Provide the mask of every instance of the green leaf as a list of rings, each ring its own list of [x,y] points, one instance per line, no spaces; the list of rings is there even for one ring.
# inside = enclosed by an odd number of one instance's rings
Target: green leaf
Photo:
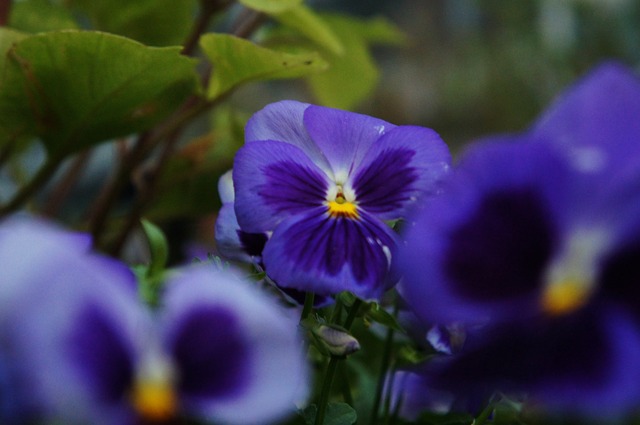
[[[166,266],[169,254],[169,249],[167,240],[161,229],[149,221],[143,219],[141,222],[149,244],[151,259],[151,263],[147,272],[148,276],[151,277],[160,276]]]
[[[168,258],[169,250],[167,239],[161,229],[149,221],[143,219],[141,221],[145,235],[149,244],[151,260],[150,264],[145,266],[141,266],[134,269],[138,278],[140,293],[142,297],[149,305],[154,306],[158,304],[162,287],[163,279]]]
[[[27,32],[34,33],[67,29],[77,29],[78,25],[69,10],[56,3],[46,0],[26,0],[18,2],[14,2],[12,6],[10,18],[10,26],[16,29]]]
[[[395,25],[385,18],[380,16],[362,20],[351,20],[350,24],[354,32],[358,33],[362,38],[371,44],[399,45],[403,45],[407,43],[407,36]]]
[[[340,40],[344,48],[344,54],[338,55],[328,50],[323,52],[323,56],[330,63],[330,68],[324,73],[309,76],[307,80],[316,98],[324,105],[343,109],[352,109],[373,92],[377,85],[379,78],[379,72],[370,52],[370,44],[401,44],[404,40],[402,33],[382,18],[362,19],[336,14],[332,15],[322,15],[325,21]]]
[[[343,43],[326,22],[311,9],[302,4],[295,7],[288,9],[283,12],[274,14],[275,19],[283,25],[296,30],[315,43],[336,55],[342,55],[344,51]]]
[[[253,81],[277,79],[296,78],[312,74],[326,69],[327,65],[317,52],[312,52],[297,54],[286,53],[265,48],[243,39],[225,34],[205,34],[201,39],[200,43],[206,55],[215,66],[207,92],[207,96],[213,100],[240,84]]]
[[[357,419],[357,413],[349,404],[343,403],[329,403],[327,406],[327,410],[324,418],[323,425],[352,425],[356,423]],[[313,404],[309,406],[301,413],[307,425],[315,425],[315,417],[317,413],[317,406]]]
[[[251,9],[261,12],[269,14],[280,13],[299,5],[302,3],[302,0],[239,0],[239,3]]]
[[[0,70],[4,68],[4,64],[5,64],[7,53],[14,44],[15,43],[20,40],[27,36],[27,34],[8,28],[4,27],[0,27]]]
[[[353,19],[340,16],[327,16],[326,20],[342,42],[345,54],[339,55],[327,51],[324,56],[330,64],[329,69],[323,73],[309,76],[308,81],[314,95],[322,105],[343,109],[352,109],[372,92],[376,86],[379,78],[379,72],[370,54],[367,42],[361,35],[354,31]]]
[[[194,93],[197,87],[197,75],[195,71],[195,61],[180,55],[179,48],[151,48],[122,37],[103,33],[79,31],[62,31],[34,35],[18,41],[9,51],[0,82],[0,141],[23,135],[40,136],[50,156],[65,156],[109,139],[125,136],[149,128],[177,108],[188,95]]]
[[[95,29],[125,36],[139,41],[145,44],[157,46],[180,45],[184,42],[191,28],[196,7],[196,0],[71,0],[71,7],[78,12],[86,15]]]
[[[371,303],[366,313],[366,317],[371,320],[380,324],[398,331],[404,332],[403,328],[402,328],[395,317],[382,308],[379,304],[375,303]]]

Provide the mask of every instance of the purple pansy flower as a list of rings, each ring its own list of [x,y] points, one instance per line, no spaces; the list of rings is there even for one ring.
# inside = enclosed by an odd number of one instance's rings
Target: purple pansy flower
[[[269,237],[269,232],[252,233],[246,232],[241,229],[236,217],[234,200],[235,198],[232,177],[232,170],[229,170],[220,177],[218,184],[218,192],[222,205],[218,213],[215,228],[215,239],[218,252],[224,257],[228,259],[258,265],[262,263],[261,257],[264,246]]]
[[[242,231],[254,233],[273,232],[262,253],[267,274],[282,286],[326,295],[348,290],[365,299],[377,299],[394,282],[389,273],[391,258],[396,246],[396,235],[384,221],[402,218],[418,198],[435,192],[439,181],[449,170],[450,157],[447,148],[435,132],[429,129],[411,126],[398,126],[364,115],[291,101],[284,101],[269,105],[254,115],[246,125],[245,146],[237,153],[234,164],[235,212]]]
[[[251,264],[259,271],[264,271],[264,265],[262,259],[262,252],[271,232],[257,233],[251,233],[243,231],[238,223],[235,212],[233,182],[231,169],[220,177],[218,184],[218,192],[223,206],[219,210],[215,226],[215,237],[217,250],[221,256],[229,260]],[[292,288],[285,288],[281,287],[269,277],[264,280],[276,288],[288,302],[302,305],[305,300],[305,292]],[[333,302],[332,297],[320,295],[314,298],[314,307],[326,307]]]
[[[0,413],[8,424],[15,417],[64,423],[121,424],[150,423],[170,423],[179,418],[196,418],[231,424],[269,423],[293,411],[297,402],[305,401],[307,373],[296,321],[289,319],[273,301],[229,272],[206,266],[177,270],[168,281],[160,309],[153,313],[139,301],[127,269],[88,252],[78,238],[44,223],[26,219],[11,219],[0,224],[0,257],[3,263],[3,276],[0,291],[0,338],[9,344],[0,346],[0,385],[20,397]]]
[[[463,393],[487,395],[496,390],[528,393],[532,400],[549,409],[599,415],[622,413],[637,407],[640,397],[640,234],[640,81],[618,64],[604,64],[573,87],[525,134],[495,138],[475,145],[464,155],[440,197],[431,200],[406,230],[407,242],[400,253],[399,265],[406,274],[400,291],[419,317],[429,323],[461,323],[481,325],[481,329],[465,342],[465,350],[432,367],[431,384]]]

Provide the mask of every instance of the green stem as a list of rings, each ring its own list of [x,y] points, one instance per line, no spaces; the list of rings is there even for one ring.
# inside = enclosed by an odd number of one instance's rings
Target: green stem
[[[357,315],[359,309],[363,302],[359,299],[356,299],[350,309],[347,317],[344,324],[344,328],[349,331]]]
[[[375,425],[377,421],[383,394],[385,381],[391,358],[393,344],[394,332],[394,328],[388,328],[386,335],[383,354],[378,379],[374,401],[371,414],[371,419],[370,421],[371,425]],[[397,303],[394,307],[394,316],[397,315],[398,308]]]
[[[313,292],[306,292],[305,297],[304,305],[302,310],[300,322],[302,322],[309,316],[313,309],[314,301],[315,296]]]
[[[35,175],[27,184],[20,188],[11,200],[5,205],[0,208],[0,217],[5,216],[17,210],[43,186],[47,183],[57,170],[61,162],[61,159],[57,157],[51,157],[46,160],[43,166],[39,169]]]
[[[342,395],[345,403],[352,405],[354,401],[350,386],[345,362],[341,362],[339,365],[339,369],[338,374],[339,372],[341,378],[339,381],[342,386]]]
[[[320,396],[317,413],[315,419],[315,425],[322,425],[324,421],[325,416],[330,392],[333,379],[337,368],[338,362],[341,359],[338,357],[332,356],[329,361],[325,374]]]
[[[315,425],[321,425],[323,424],[326,413],[332,382],[335,375],[338,364],[342,357],[331,356],[330,360],[327,366],[318,404],[318,408],[315,420]],[[356,299],[351,307],[349,311],[343,327],[348,331],[351,327],[360,307],[362,303],[361,299]],[[339,308],[341,304],[339,300],[337,300],[335,309]]]

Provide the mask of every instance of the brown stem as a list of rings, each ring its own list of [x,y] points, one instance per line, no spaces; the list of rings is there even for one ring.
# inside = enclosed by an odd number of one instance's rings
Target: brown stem
[[[110,210],[117,198],[128,181],[130,171],[143,159],[148,143],[149,133],[145,132],[140,135],[134,146],[124,157],[120,162],[115,174],[103,188],[90,211],[88,220],[89,224],[89,229],[93,238],[93,243],[96,247],[100,246],[102,236]]]
[[[249,9],[244,9],[241,13],[236,23],[233,27],[232,34],[238,37],[247,38],[266,20],[267,16],[263,13],[259,12]]]
[[[161,173],[175,149],[178,139],[178,130],[171,137],[167,138],[159,158],[153,168],[145,173],[144,183],[141,187],[133,207],[128,215],[125,223],[120,232],[111,246],[106,250],[109,254],[115,257],[119,256],[130,234],[139,223],[145,207],[152,200]]]
[[[36,173],[28,183],[19,189],[11,200],[5,205],[0,208],[0,217],[5,216],[17,210],[25,204],[35,193],[42,188],[58,169],[62,159],[55,157],[50,157]]]
[[[0,26],[4,26],[8,25],[9,21],[10,14],[11,12],[12,0],[0,0]]]
[[[189,35],[184,44],[181,53],[184,55],[191,56],[194,52],[201,35],[205,33],[213,16],[222,11],[233,3],[229,0],[200,0],[200,12]]]
[[[46,216],[51,217],[55,216],[86,168],[92,152],[89,148],[78,155],[73,161],[58,184],[52,190],[41,212]]]

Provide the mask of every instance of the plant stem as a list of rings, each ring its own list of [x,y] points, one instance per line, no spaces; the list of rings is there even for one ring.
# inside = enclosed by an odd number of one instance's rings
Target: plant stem
[[[206,32],[207,28],[212,17],[219,12],[230,6],[232,2],[229,0],[219,0],[215,1],[211,0],[200,0],[200,12],[192,29],[183,46],[181,53],[184,55],[191,56],[194,52],[201,35]]]
[[[46,216],[51,217],[55,216],[69,194],[74,185],[82,174],[87,165],[92,152],[91,150],[87,149],[78,155],[73,161],[60,181],[52,191],[42,209],[43,214]]]
[[[332,383],[339,361],[344,357],[331,356],[330,360],[327,366],[319,400],[318,403],[318,408],[315,419],[315,425],[322,425],[325,417]],[[352,325],[359,309],[362,304],[361,299],[356,299],[350,309],[343,327],[348,331]],[[338,308],[340,304],[336,304],[336,308]]]
[[[359,299],[356,299],[350,309],[344,324],[344,328],[349,331],[351,327],[363,302]]]
[[[328,403],[328,400],[332,383],[337,367],[340,358],[335,356],[331,356],[325,372],[325,375],[318,404],[318,408],[315,419],[315,425],[322,425],[324,421],[325,416]]]
[[[0,217],[5,216],[17,210],[37,192],[56,172],[61,162],[61,158],[57,157],[49,157],[41,168],[37,171],[35,175],[27,184],[20,188],[11,200],[5,205],[0,208]]]
[[[389,327],[387,330],[384,346],[384,348],[376,390],[374,401],[371,413],[371,419],[370,421],[371,425],[375,425],[377,422],[387,374],[391,360],[394,334],[394,329]],[[394,316],[397,315],[398,308],[397,303],[394,307]]]
[[[0,26],[5,26],[9,23],[9,19],[11,10],[12,0],[0,0]]]
[[[303,321],[309,316],[313,309],[315,294],[312,292],[306,292],[305,295],[305,299],[300,321],[302,322]]]

